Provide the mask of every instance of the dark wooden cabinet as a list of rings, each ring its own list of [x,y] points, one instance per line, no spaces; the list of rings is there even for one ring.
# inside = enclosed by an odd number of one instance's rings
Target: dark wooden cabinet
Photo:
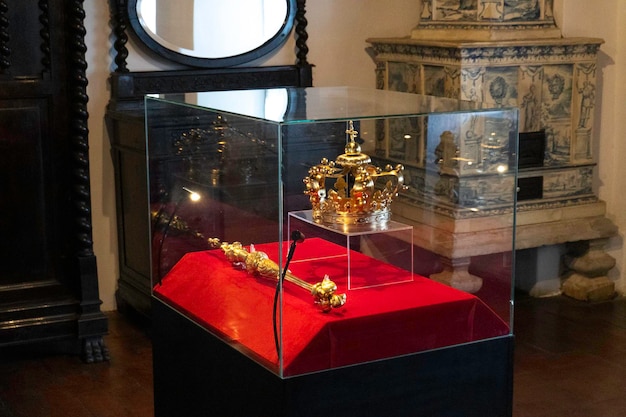
[[[106,360],[108,356],[102,337],[107,331],[107,318],[100,310],[97,270],[92,238],[88,144],[85,45],[84,11],[81,1],[59,0],[21,1],[0,1],[0,237],[0,347],[50,341],[72,351],[81,350],[87,362]]]

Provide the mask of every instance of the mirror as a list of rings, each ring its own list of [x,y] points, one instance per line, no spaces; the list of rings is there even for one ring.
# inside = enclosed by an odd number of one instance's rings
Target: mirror
[[[292,28],[295,14],[295,0],[176,0],[128,0],[128,12],[130,24],[133,30],[143,43],[155,52],[168,59],[183,64],[198,67],[225,67],[234,66],[255,60],[278,48],[286,39]]]

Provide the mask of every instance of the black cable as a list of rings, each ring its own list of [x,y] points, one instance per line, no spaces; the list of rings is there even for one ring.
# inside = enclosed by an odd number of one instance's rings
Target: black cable
[[[273,304],[273,328],[275,345],[278,358],[280,359],[281,349],[280,342],[278,337],[277,320],[277,307],[280,290],[286,276],[288,269],[288,267],[294,254],[297,243],[302,243],[305,237],[304,234],[297,230],[294,230],[291,235],[291,242],[285,264],[281,275],[278,280],[276,287]]]

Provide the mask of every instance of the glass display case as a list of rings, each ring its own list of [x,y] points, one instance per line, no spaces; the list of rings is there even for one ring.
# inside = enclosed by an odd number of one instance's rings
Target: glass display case
[[[517,109],[486,108],[476,103],[372,89],[330,87],[212,92],[146,97],[146,115],[152,255],[153,300],[282,380],[309,374],[511,336],[513,244],[515,222]],[[444,268],[437,246],[440,222],[468,219],[498,224],[497,234],[505,242],[477,262],[483,282],[479,291],[469,292],[430,278]],[[419,209],[419,221],[407,214],[407,206]],[[396,217],[395,205],[402,205],[402,217]]]

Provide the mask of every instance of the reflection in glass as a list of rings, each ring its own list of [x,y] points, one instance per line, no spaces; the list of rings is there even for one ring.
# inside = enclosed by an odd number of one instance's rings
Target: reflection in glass
[[[185,98],[188,103],[192,103],[198,106],[235,113],[242,112],[253,116],[270,120],[279,121],[284,120],[287,110],[289,102],[287,89],[281,88],[257,90],[245,90],[245,94],[242,96],[237,95],[233,96],[230,91],[225,91],[190,93],[185,93]]]
[[[149,36],[162,46],[185,55],[200,58],[220,58],[238,55],[258,48],[278,34],[284,26],[288,13],[287,0],[242,0],[232,1],[210,0],[179,0],[175,2],[168,0],[138,0],[137,7],[140,23]]]

